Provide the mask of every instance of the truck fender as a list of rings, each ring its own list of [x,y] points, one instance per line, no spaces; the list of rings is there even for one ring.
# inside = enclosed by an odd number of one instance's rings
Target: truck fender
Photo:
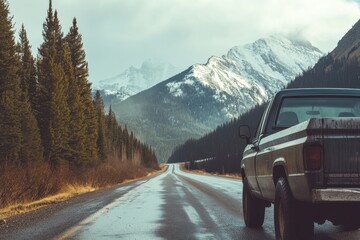
[[[282,157],[275,159],[275,161],[273,163],[273,181],[275,186],[277,182],[280,177],[285,177],[283,178],[287,179],[288,173],[288,171],[286,165],[286,160]]]

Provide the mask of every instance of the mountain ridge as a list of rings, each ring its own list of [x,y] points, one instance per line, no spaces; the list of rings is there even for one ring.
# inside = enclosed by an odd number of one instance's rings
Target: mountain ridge
[[[334,59],[338,59],[345,58],[350,59],[354,57],[360,56],[360,48],[359,50],[360,44],[360,20],[358,20],[352,27],[339,41],[336,47],[331,53],[332,57],[336,58]]]
[[[123,101],[114,103],[113,108],[121,124],[126,125],[142,140],[151,145],[155,150],[160,160],[166,161],[174,147],[190,138],[197,138],[212,130],[220,124],[237,117],[251,108],[268,100],[276,90],[282,88],[297,75],[312,65],[323,55],[321,51],[311,45],[307,47],[303,44],[296,44],[283,36],[271,37],[259,40],[254,43],[243,46],[236,46],[230,49],[227,54],[220,57],[214,56],[210,57],[206,64],[194,64],[182,72],[158,84]]]

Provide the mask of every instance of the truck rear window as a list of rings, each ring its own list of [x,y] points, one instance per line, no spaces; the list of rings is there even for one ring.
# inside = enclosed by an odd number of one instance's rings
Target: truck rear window
[[[312,118],[322,118],[345,117],[360,117],[360,97],[285,97],[282,101],[276,120],[276,127],[289,127]]]

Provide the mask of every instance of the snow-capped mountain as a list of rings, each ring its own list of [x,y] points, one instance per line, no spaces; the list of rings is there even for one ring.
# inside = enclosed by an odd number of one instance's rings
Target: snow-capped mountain
[[[205,65],[199,64],[193,65],[184,78],[166,85],[173,96],[178,97],[184,97],[184,91],[185,85],[192,86],[197,89],[204,88],[212,89],[214,92],[213,98],[220,102],[225,103],[223,111],[228,119],[237,116],[255,105],[266,101],[277,91],[285,86],[299,74],[308,68],[314,65],[323,54],[320,50],[314,47],[308,42],[293,41],[281,35],[258,40],[251,44],[234,47],[228,52],[226,56],[218,57],[211,57]]]
[[[280,35],[258,40],[251,44],[234,47],[225,55],[221,57],[211,57],[206,64],[196,64],[179,74],[117,104],[113,105],[113,109],[117,113],[120,123],[125,124],[142,140],[153,146],[160,160],[166,161],[174,147],[190,138],[197,138],[212,130],[220,124],[240,115],[256,105],[268,100],[275,92],[282,88],[304,70],[314,65],[323,54],[320,50],[312,46],[309,42],[292,40]]]
[[[114,77],[102,80],[94,84],[93,89],[98,90],[102,90],[107,96],[107,97],[111,96],[117,100],[117,101],[121,101],[139,92],[149,88],[164,80],[165,80],[179,72],[177,68],[172,65],[157,59],[148,59],[142,63],[142,65],[138,68],[132,66],[120,74]]]

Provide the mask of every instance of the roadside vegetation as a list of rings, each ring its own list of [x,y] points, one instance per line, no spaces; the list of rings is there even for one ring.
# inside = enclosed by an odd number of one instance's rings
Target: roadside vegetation
[[[93,98],[91,84],[88,79],[88,65],[76,18],[73,19],[73,24],[65,36],[62,31],[57,11],[53,11],[51,0],[43,28],[43,42],[38,50],[37,58],[33,57],[24,24],[16,41],[7,0],[0,0],[0,169],[0,209],[16,204],[34,201],[59,193],[81,192],[109,186],[131,179],[142,176],[159,169],[157,159],[153,150],[148,146],[142,143],[125,127],[119,125],[111,108],[105,113],[103,101],[98,91]]]
[[[218,176],[232,178],[241,178],[241,173],[227,173],[224,171],[220,172],[214,171],[209,171],[208,169],[196,166],[197,167],[190,167],[190,162],[182,162],[184,163],[180,163],[180,167],[183,171],[191,173],[199,174],[204,175],[214,176]]]
[[[0,197],[1,201],[0,218],[1,219],[14,215],[34,210],[50,204],[65,200],[78,194],[94,191],[103,188],[114,186],[114,185],[142,177],[154,173],[154,169],[137,166],[128,161],[122,162],[116,161],[109,161],[96,167],[84,170],[80,173],[76,170],[71,170],[65,165],[53,170],[48,164],[43,164],[29,168],[20,168],[12,166],[8,166],[2,169],[2,173],[0,177],[0,182],[7,183],[0,187]]]

